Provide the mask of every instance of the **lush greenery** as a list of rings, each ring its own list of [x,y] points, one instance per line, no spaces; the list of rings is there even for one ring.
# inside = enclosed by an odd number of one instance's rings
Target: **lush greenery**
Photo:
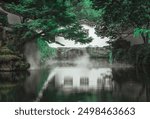
[[[92,5],[93,5],[92,1],[88,0],[80,0],[82,1],[75,0],[69,1],[71,0],[18,0],[16,1],[4,1],[4,2],[1,6],[2,8],[11,13],[17,14],[20,18],[21,19],[21,23],[15,24],[12,26],[13,30],[13,37],[15,37],[13,41],[8,42],[7,46],[11,47],[14,51],[19,51],[22,53],[24,49],[24,45],[28,42],[33,42],[30,40],[34,40],[37,44],[40,51],[41,57],[41,61],[43,62],[48,58],[55,56],[55,54],[56,50],[54,48],[50,48],[47,43],[56,43],[60,45],[65,45],[60,43],[60,42],[55,40],[55,37],[60,36],[62,36],[69,40],[74,40],[77,44],[77,42],[84,43],[88,43],[92,41],[92,38],[88,37],[88,34],[85,32],[80,24],[80,20],[85,19],[93,21],[94,20],[100,16],[99,11],[92,9]],[[2,21],[4,21],[3,18]]]
[[[105,37],[109,37],[111,41],[109,42],[111,47],[113,51],[113,56],[116,61],[123,60],[127,59],[130,60],[129,55],[133,55],[132,52],[132,48],[129,42],[124,41],[133,39],[129,39],[129,36],[135,37],[139,37],[143,39],[144,44],[148,44],[150,37],[150,4],[149,0],[89,0],[18,0],[17,2],[6,4],[4,4],[3,8],[8,11],[16,14],[21,16],[21,23],[13,25],[14,34],[17,34],[14,44],[17,48],[23,48],[24,44],[32,40],[36,40],[41,53],[42,61],[44,61],[47,57],[51,57],[55,55],[55,49],[49,47],[47,43],[56,43],[62,45],[64,45],[54,39],[58,36],[62,36],[67,39],[82,43],[88,43],[92,41],[82,29],[82,27],[80,24],[80,20],[84,20],[83,19],[97,23],[96,24],[96,33],[100,36]],[[137,51],[143,48],[149,50],[148,45],[141,45]],[[149,53],[146,54],[149,55]],[[137,61],[132,59],[137,62]]]
[[[48,43],[41,39],[38,39],[37,42],[38,48],[40,52],[41,62],[44,62],[48,59],[52,58],[56,56],[56,49],[49,46]]]
[[[99,18],[101,14],[101,10],[99,9],[100,10],[96,10],[93,8],[93,4],[92,0],[79,0],[81,1],[77,0],[72,0],[71,3],[73,7],[72,9],[75,14],[76,14],[77,18],[77,19],[81,20],[85,19],[83,20],[88,20],[90,22],[96,22],[98,18]]]
[[[139,34],[143,39],[144,43],[147,44],[148,42],[149,36],[149,32],[146,31],[142,32],[141,31],[143,31],[143,29],[149,30],[150,28],[150,4],[149,0],[93,0],[95,4],[95,8],[97,9],[101,9],[103,11],[98,21],[97,27],[96,29],[98,34],[105,37],[109,37],[112,39],[116,39],[121,37],[123,39],[127,38],[127,36],[133,34],[135,29],[135,34],[139,33]],[[139,28],[140,30],[139,32]],[[138,31],[137,29],[138,28]]]
[[[13,3],[5,5],[5,9],[14,13],[18,14],[22,17],[22,21],[21,24],[18,24],[14,26],[15,32],[18,36],[17,37],[17,43],[19,40],[20,44],[18,45],[22,45],[26,42],[37,39],[42,39],[50,43],[54,42],[60,44],[59,41],[55,41],[55,37],[58,36],[62,36],[68,39],[73,40],[76,42],[85,43],[90,43],[92,39],[87,37],[87,34],[82,30],[82,26],[81,26],[76,18],[76,14],[72,11],[72,7],[74,7],[70,4],[68,4],[68,0],[20,0],[19,4],[15,4]]]
[[[145,36],[146,36],[148,41],[146,42],[149,43],[150,43],[150,29],[139,28],[135,28],[134,33],[135,38],[136,37],[140,37],[140,35]],[[143,36],[143,38],[144,38],[144,37]],[[145,40],[146,40],[146,39],[145,38]]]
[[[110,39],[110,44],[112,49],[114,61],[124,62],[132,64],[150,64],[149,59],[150,55],[149,51],[150,51],[148,43],[149,43],[150,37],[150,4],[149,0],[93,0],[94,4],[94,8],[98,10],[102,10],[101,15],[97,21],[96,30],[97,34],[104,37],[109,37]],[[141,45],[131,46],[129,42],[125,40],[130,40],[131,41],[133,37],[135,37],[142,38],[145,45]]]
[[[22,56],[17,54],[6,47],[2,47],[0,50],[0,71],[12,71],[21,70],[19,71],[23,70],[27,70],[30,66],[27,62],[26,64],[26,59]]]

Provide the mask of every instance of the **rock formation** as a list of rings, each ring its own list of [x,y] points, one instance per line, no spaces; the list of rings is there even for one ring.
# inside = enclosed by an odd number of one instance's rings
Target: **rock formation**
[[[23,56],[19,55],[16,53],[12,51],[6,47],[2,47],[1,49],[0,47],[0,71],[10,71],[23,70],[27,70],[30,66],[27,62],[26,64],[25,58]]]

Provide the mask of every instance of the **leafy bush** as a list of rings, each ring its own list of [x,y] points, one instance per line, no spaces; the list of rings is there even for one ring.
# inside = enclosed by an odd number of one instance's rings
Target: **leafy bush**
[[[146,35],[147,33],[148,35],[149,40],[150,38],[150,30],[148,29],[136,28],[135,27],[134,33],[134,37],[138,37],[142,34]]]
[[[49,47],[46,41],[42,40],[43,39],[38,39],[37,42],[38,47],[40,51],[41,62],[43,62],[50,58],[52,58],[56,56],[56,49],[54,48]]]

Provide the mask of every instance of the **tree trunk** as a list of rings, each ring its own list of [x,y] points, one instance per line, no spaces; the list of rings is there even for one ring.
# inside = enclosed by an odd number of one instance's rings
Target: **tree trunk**
[[[148,44],[148,34],[144,35],[144,33],[141,34],[144,44]]]
[[[146,33],[146,43],[149,44],[149,40],[148,33]]]

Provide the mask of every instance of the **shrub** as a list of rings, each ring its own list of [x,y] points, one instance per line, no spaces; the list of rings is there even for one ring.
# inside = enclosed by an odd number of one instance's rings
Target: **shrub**
[[[128,50],[120,49],[115,50],[114,53],[114,57],[113,57],[115,61],[122,62],[124,62],[135,65],[150,65],[150,45],[137,45],[130,47]]]

